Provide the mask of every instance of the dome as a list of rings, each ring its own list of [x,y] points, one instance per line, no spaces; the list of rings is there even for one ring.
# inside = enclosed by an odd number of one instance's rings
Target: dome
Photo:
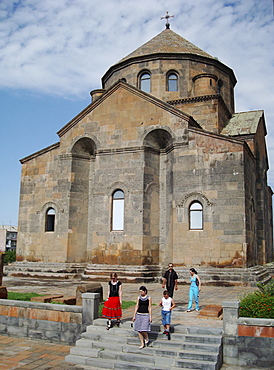
[[[131,53],[119,61],[118,64],[122,62],[126,61],[132,58],[142,57],[146,55],[157,54],[161,53],[166,54],[191,54],[198,55],[209,58],[213,58],[213,57],[185,39],[170,29],[166,29]]]

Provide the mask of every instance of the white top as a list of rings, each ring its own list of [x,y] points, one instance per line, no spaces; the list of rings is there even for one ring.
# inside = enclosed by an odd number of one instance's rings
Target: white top
[[[169,297],[166,299],[164,296],[162,299],[162,310],[165,311],[170,311],[170,309],[172,305],[172,299],[173,298]]]

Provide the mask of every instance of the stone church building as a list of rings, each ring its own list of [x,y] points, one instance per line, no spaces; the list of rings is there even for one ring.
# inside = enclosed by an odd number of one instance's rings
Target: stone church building
[[[119,266],[123,269],[159,271],[172,261],[178,270],[182,267],[247,269],[273,260],[272,191],[267,182],[268,160],[265,138],[266,130],[263,110],[234,113],[234,90],[236,79],[232,69],[177,34],[168,28],[109,68],[102,78],[102,88],[91,92],[92,103],[58,131],[59,141],[21,160],[22,166],[17,261],[78,264],[89,270],[100,267]]]

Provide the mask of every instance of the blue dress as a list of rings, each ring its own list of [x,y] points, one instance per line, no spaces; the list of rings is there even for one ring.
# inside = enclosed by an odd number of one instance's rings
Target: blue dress
[[[189,310],[193,308],[192,307],[193,300],[195,301],[195,305],[196,305],[195,309],[198,310],[199,310],[199,289],[197,285],[196,284],[196,279],[197,279],[196,275],[190,277],[190,281],[191,283],[189,291],[189,297],[188,308]]]

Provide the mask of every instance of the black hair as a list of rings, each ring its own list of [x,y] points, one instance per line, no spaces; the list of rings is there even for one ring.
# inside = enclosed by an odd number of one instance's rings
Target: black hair
[[[197,274],[197,272],[194,268],[190,268],[190,271],[195,272],[193,273]]]
[[[147,292],[147,288],[144,286],[142,286],[138,289],[144,291],[146,294]]]

